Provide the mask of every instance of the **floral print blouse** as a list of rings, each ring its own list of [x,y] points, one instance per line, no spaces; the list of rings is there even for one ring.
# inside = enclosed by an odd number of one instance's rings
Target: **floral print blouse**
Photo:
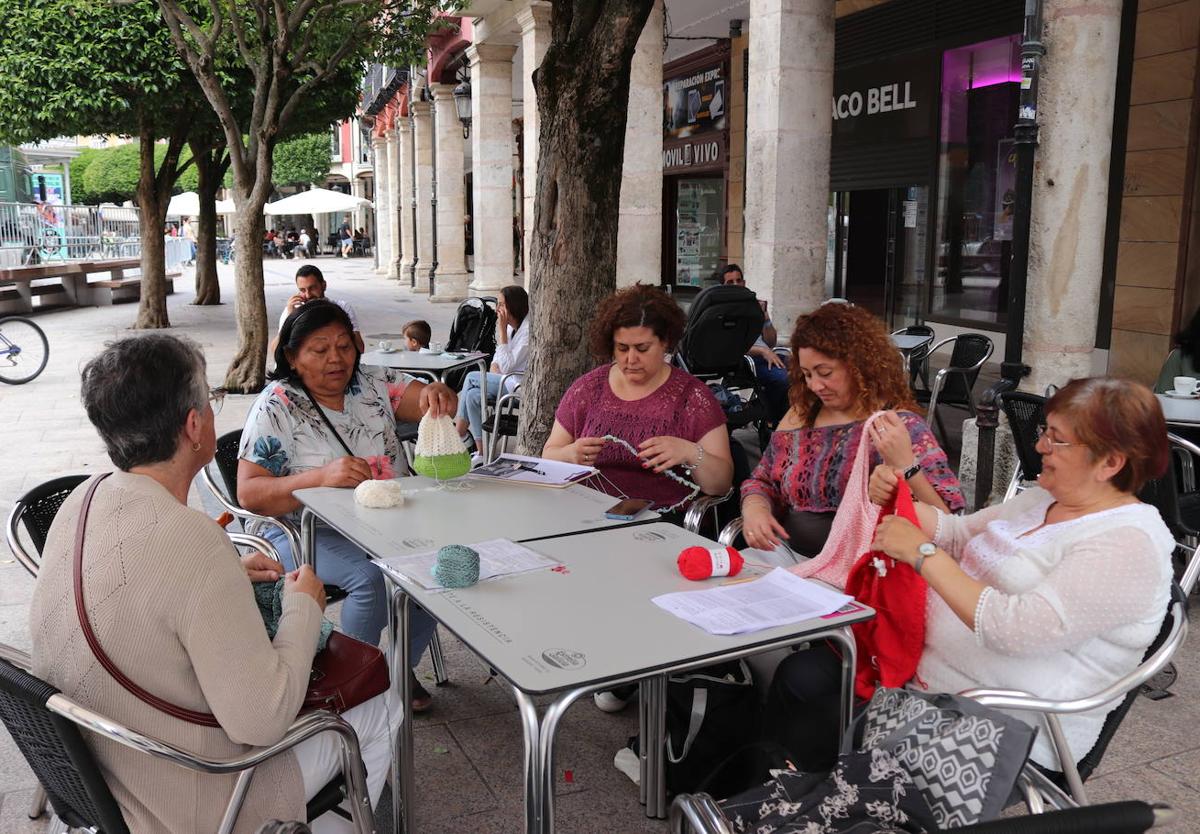
[[[239,445],[239,458],[261,466],[278,477],[316,469],[346,455],[346,450],[316,410],[317,406],[299,385],[286,381],[271,381],[250,409]],[[407,472],[395,425],[395,409],[412,379],[407,375],[376,368],[360,367],[347,388],[343,410],[322,409],[342,439],[354,454],[369,462],[374,478],[389,479]],[[295,523],[299,523],[299,511],[284,517]]]
[[[834,512],[842,500],[862,434],[865,420],[832,426],[810,427],[775,432],[758,466],[741,487],[741,496],[760,495],[770,500],[777,517],[792,511]],[[960,484],[937,440],[921,418],[912,412],[900,411],[899,415],[908,429],[916,459],[920,464],[926,478],[953,513],[964,507]],[[881,456],[872,448],[872,469],[883,461]]]

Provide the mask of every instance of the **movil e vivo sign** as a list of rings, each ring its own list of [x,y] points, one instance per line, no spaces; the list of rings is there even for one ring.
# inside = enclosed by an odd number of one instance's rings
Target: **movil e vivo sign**
[[[910,80],[867,88],[865,92],[856,90],[833,97],[832,103],[833,117],[835,121],[859,116],[863,114],[873,115],[916,108],[919,102],[913,97]]]

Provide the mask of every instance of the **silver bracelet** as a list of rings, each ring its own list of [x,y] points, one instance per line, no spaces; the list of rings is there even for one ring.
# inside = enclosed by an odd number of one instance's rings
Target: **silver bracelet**
[[[696,462],[688,467],[691,469],[698,469],[702,464],[705,454],[704,448],[700,443],[696,443],[697,455]]]

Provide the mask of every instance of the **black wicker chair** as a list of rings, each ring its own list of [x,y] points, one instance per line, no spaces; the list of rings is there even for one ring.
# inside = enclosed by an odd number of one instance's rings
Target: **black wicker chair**
[[[219,762],[202,760],[164,742],[139,734],[70,700],[54,687],[30,673],[28,655],[0,643],[0,718],[42,786],[56,816],[69,827],[115,834],[128,834],[129,829],[80,728],[99,734],[137,750],[201,772],[214,773],[242,772],[246,785],[257,763],[291,748],[319,732],[335,730],[358,765],[350,781],[339,776],[323,787],[306,807],[309,821],[328,811],[347,816],[338,806],[351,793],[361,809],[366,803],[365,773],[353,728],[331,713],[319,712],[300,717],[281,741],[240,761]],[[245,794],[235,789],[226,813],[231,829]],[[361,831],[369,830],[370,819],[362,819]]]
[[[1041,470],[1041,455],[1036,449],[1038,430],[1045,423],[1044,408],[1046,398],[1035,394],[1014,391],[1001,394],[999,404],[1006,418],[1013,437],[1018,464],[1005,494],[1005,501],[1018,493],[1026,482],[1035,481]]]
[[[908,352],[907,357],[910,387],[915,388],[918,378],[922,381],[924,387],[927,391],[930,386],[928,371],[928,356],[931,351],[930,347],[935,335],[933,328],[927,325],[911,325],[892,332],[893,336],[902,335],[926,337],[929,341],[922,346]]]
[[[991,339],[981,334],[968,333],[945,339],[933,346],[928,352],[925,361],[945,345],[952,345],[948,366],[938,371],[929,390],[915,390],[917,401],[928,408],[929,422],[935,422],[941,433],[941,440],[945,444],[947,435],[938,406],[950,406],[966,410],[971,416],[975,415],[973,389],[982,368],[995,349]]]
[[[74,489],[90,477],[86,475],[67,475],[45,482],[28,491],[15,501],[7,523],[7,542],[14,556],[32,575],[36,577],[47,535],[57,512]],[[32,548],[26,548],[20,532],[22,527]]]

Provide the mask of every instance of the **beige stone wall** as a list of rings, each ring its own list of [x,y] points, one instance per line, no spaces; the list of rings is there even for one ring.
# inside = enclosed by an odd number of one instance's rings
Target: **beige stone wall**
[[[729,84],[730,90],[728,158],[729,165],[726,208],[727,218],[726,251],[727,263],[744,264],[744,218],[746,157],[745,140],[746,132],[745,53],[749,44],[748,33],[731,40]]]
[[[1178,287],[1181,237],[1186,227],[1182,217],[1189,146],[1196,142],[1197,125],[1192,124],[1193,99],[1200,33],[1200,0],[1141,0],[1137,21],[1115,295],[1109,373],[1152,383],[1171,345],[1172,321],[1176,292],[1193,288]],[[1185,320],[1197,306],[1194,301],[1183,310]]]

